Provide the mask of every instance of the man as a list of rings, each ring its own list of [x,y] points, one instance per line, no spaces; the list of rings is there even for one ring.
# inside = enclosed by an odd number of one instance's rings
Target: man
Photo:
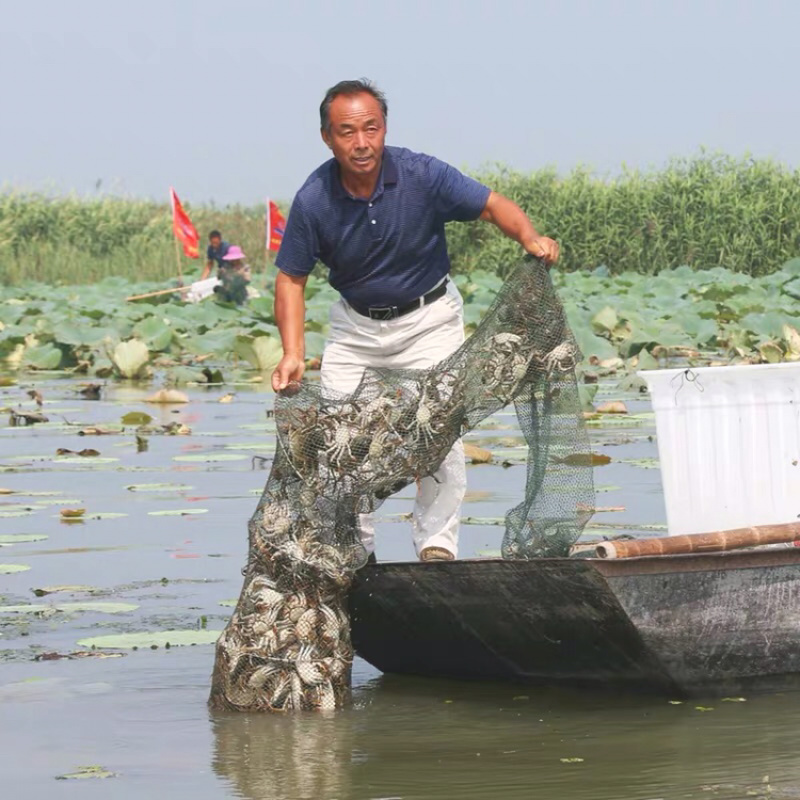
[[[228,252],[230,245],[222,239],[221,233],[217,230],[212,230],[209,234],[209,244],[207,250],[207,260],[206,265],[202,274],[199,280],[204,280],[208,278],[215,264],[219,270],[225,267],[224,259]]]
[[[356,388],[367,365],[402,369],[431,367],[455,351],[464,341],[461,297],[447,277],[450,270],[443,225],[448,221],[481,219],[491,222],[530,253],[552,264],[558,257],[558,243],[539,234],[518,205],[433,157],[386,145],[387,98],[369,81],[343,81],[328,91],[320,107],[321,135],[334,157],[315,170],[296,194],[276,262],[275,316],[283,344],[283,356],[271,378],[275,392],[302,378],[304,370],[304,286],[317,259],[329,268],[329,281],[342,295],[331,311],[329,336],[322,359],[322,386],[348,394]],[[455,559],[460,509],[466,487],[463,446],[458,442],[434,475],[420,481],[413,516],[414,545],[421,561]],[[361,517],[362,541],[369,554],[375,549],[371,520]]]

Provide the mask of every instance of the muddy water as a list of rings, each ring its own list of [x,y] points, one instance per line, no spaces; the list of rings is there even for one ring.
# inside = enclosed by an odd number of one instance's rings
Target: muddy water
[[[213,653],[209,645],[93,651],[118,657],[34,660],[44,655],[88,652],[78,641],[90,636],[181,630],[207,637],[223,627],[239,588],[245,555],[245,527],[266,477],[272,451],[275,437],[264,413],[272,397],[256,387],[237,387],[232,403],[217,402],[230,389],[191,390],[188,406],[158,408],[141,402],[153,389],[112,385],[99,403],[77,399],[71,380],[36,377],[50,423],[22,428],[0,427],[0,488],[16,492],[0,496],[0,564],[29,569],[0,575],[0,606],[41,605],[39,612],[0,613],[0,798],[168,797],[173,798],[451,798],[800,798],[800,759],[795,755],[800,728],[800,696],[791,694],[672,703],[668,699],[382,676],[361,660],[354,667],[354,707],[331,716],[211,715],[205,707]],[[595,469],[598,511],[588,537],[615,530],[657,532],[665,520],[651,419],[646,416],[591,428],[595,450],[613,457],[612,464]],[[499,548],[502,528],[492,522],[517,501],[525,482],[521,440],[512,415],[498,415],[469,439],[497,450],[512,466],[485,465],[469,467],[470,494],[463,510],[462,555],[490,554]],[[139,453],[132,429],[110,436],[77,436],[80,425],[115,425],[129,411],[147,411],[158,425],[178,421],[192,429],[188,436],[148,436],[148,450]],[[379,558],[404,559],[413,557],[406,515],[411,495],[390,500],[380,509]],[[34,410],[22,386],[0,389],[0,405]],[[114,776],[54,781],[85,766],[101,767]],[[86,508],[84,521],[68,524],[60,520],[60,509]],[[55,456],[56,448],[78,449],[98,449],[100,457]],[[82,585],[39,598],[31,590]],[[647,414],[648,403],[629,399],[630,411]],[[54,605],[86,602],[85,611]],[[171,484],[146,492],[140,484]]]

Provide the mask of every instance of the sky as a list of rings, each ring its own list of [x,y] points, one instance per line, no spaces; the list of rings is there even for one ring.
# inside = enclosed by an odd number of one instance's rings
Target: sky
[[[186,201],[255,204],[268,196],[286,202],[329,153],[320,140],[318,108],[325,90],[339,80],[367,76],[386,92],[389,102],[387,143],[427,152],[467,171],[498,163],[526,172],[549,165],[565,174],[580,164],[610,176],[627,167],[661,168],[673,157],[689,157],[705,150],[770,158],[800,168],[799,2],[788,1],[649,0],[460,0],[329,2],[322,0],[226,0],[138,0],[134,2],[40,0],[10,5],[0,17],[2,94],[0,121],[0,187],[88,195],[100,192],[165,200],[171,184]]]

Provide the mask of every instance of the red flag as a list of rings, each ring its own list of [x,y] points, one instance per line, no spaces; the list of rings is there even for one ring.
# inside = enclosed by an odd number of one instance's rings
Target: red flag
[[[277,205],[272,201],[268,199],[267,204],[266,239],[266,246],[268,251],[278,251],[285,231],[286,222]]]
[[[192,223],[188,215],[183,208],[178,197],[173,188],[170,188],[170,196],[173,220],[173,231],[176,237],[182,244],[185,255],[191,258],[199,258],[199,237],[196,229]]]

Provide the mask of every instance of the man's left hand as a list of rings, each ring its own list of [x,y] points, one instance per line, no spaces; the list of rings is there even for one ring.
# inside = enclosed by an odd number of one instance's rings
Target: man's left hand
[[[547,237],[540,236],[531,240],[525,247],[528,253],[543,260],[549,266],[555,263],[559,256],[559,246],[556,241]]]

